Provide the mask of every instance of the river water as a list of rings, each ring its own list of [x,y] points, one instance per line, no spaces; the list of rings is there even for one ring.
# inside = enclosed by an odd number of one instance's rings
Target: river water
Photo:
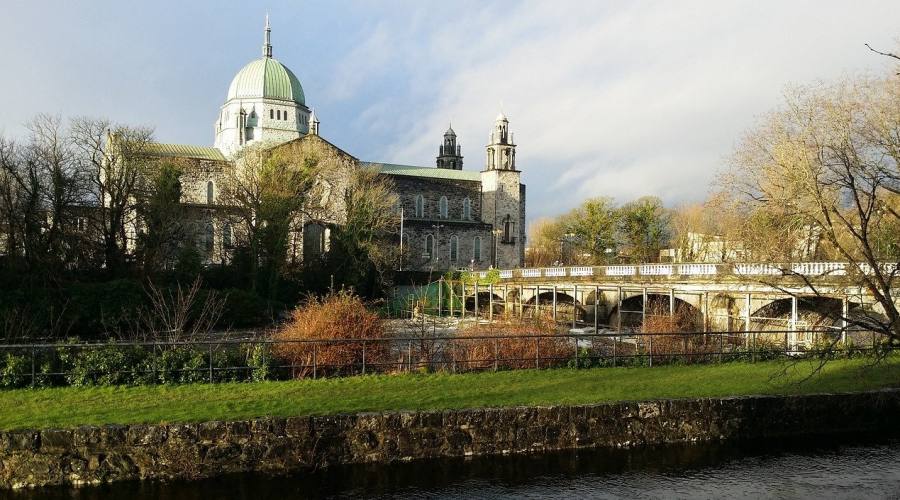
[[[900,498],[900,439],[894,438],[825,438],[744,443],[683,445],[625,450],[585,451],[528,456],[460,459],[382,466],[341,467],[285,477],[276,477],[247,474],[194,482],[137,482],[76,489],[61,488],[0,494],[0,498],[27,499],[39,498],[88,500],[121,498],[131,500],[168,499],[177,500],[299,498],[461,498],[517,499],[528,498],[772,498]]]

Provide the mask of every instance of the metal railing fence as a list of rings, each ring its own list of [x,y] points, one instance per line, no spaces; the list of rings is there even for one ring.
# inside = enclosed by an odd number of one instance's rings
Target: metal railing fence
[[[781,358],[864,355],[892,349],[877,332],[848,329],[824,328],[799,331],[783,330],[728,331],[697,333],[679,333],[613,332],[470,336],[448,335],[393,337],[377,339],[342,338],[290,340],[262,339],[116,342],[90,343],[85,342],[0,345],[0,387],[83,385],[146,384],[272,380],[426,371],[463,372],[532,368],[622,366],[650,366],[675,363],[713,363],[739,360],[752,361]]]

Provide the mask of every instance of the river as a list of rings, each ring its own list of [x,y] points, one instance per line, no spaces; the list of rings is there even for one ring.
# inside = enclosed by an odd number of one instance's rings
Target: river
[[[477,498],[500,499],[544,498],[773,498],[900,498],[900,438],[839,438],[827,437],[746,443],[684,445],[623,450],[596,450],[528,456],[444,460],[406,464],[341,467],[284,477],[245,474],[194,482],[135,482],[76,489],[60,488],[0,494],[0,498],[89,500],[121,498],[131,500],[168,499],[177,500],[299,498]]]

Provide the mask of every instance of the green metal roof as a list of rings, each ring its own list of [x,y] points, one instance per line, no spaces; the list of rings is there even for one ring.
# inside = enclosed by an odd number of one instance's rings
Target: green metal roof
[[[305,106],[305,98],[302,87],[297,77],[285,66],[274,58],[264,57],[251,62],[239,71],[232,81],[228,91],[227,99],[242,98],[266,98],[292,101]]]
[[[190,158],[220,161],[226,160],[223,154],[215,147],[198,146],[175,144],[151,143],[148,147],[148,153],[154,156],[165,157],[175,157]]]
[[[439,179],[459,180],[468,181],[480,181],[481,177],[479,172],[473,171],[458,170],[430,167],[425,167],[404,165],[372,162],[363,162],[364,167],[376,169],[380,173],[391,175],[432,178]]]

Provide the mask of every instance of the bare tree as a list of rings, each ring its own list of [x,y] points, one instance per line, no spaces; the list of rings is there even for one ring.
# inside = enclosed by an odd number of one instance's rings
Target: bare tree
[[[389,282],[387,274],[393,269],[398,256],[396,245],[390,244],[391,240],[398,237],[399,220],[394,209],[397,199],[393,184],[386,178],[366,169],[356,169],[351,174],[350,182],[344,194],[345,220],[334,230],[329,258],[335,271],[340,271],[341,281],[347,284],[378,283],[385,285]]]
[[[882,310],[883,319],[873,315],[846,319],[882,333],[895,342],[900,341],[900,316],[894,285],[900,263],[900,227],[897,171],[900,157],[900,81],[897,77],[867,78],[853,79],[835,84],[805,87],[789,92],[782,108],[769,114],[761,125],[749,133],[733,156],[732,169],[720,180],[747,216],[744,235],[758,234],[765,243],[746,242],[757,259],[801,258],[805,255],[838,259],[848,262],[846,286],[861,288],[873,297]],[[812,290],[816,292],[814,276],[799,276]],[[807,252],[812,241],[823,243],[814,255]]]
[[[21,210],[23,193],[19,177],[19,168],[17,144],[0,135],[0,231],[5,239],[4,245],[1,249],[10,259],[18,256],[20,251],[24,251],[21,237],[22,227]]]
[[[198,276],[188,288],[179,284],[173,290],[158,286],[151,282],[146,285],[145,290],[149,304],[147,309],[142,310],[138,326],[144,335],[170,342],[177,342],[210,334],[221,317],[227,297],[211,290],[204,293],[201,289],[201,280]]]
[[[104,119],[78,118],[72,121],[72,131],[74,147],[83,168],[89,174],[92,199],[96,204],[95,221],[101,235],[105,265],[109,274],[113,276],[120,275],[124,270],[128,246],[128,226],[135,223],[137,201],[140,197],[141,183],[143,176],[154,162],[147,154],[152,140],[152,132],[149,128],[115,125]]]

